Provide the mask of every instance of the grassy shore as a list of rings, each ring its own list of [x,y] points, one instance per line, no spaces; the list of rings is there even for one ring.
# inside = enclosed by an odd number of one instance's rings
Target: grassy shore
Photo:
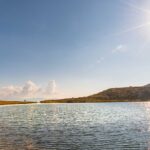
[[[0,100],[0,105],[8,105],[21,104],[30,104],[35,102],[30,102],[16,101],[12,101],[4,100]]]
[[[126,99],[122,100],[117,100],[103,99],[94,98],[88,97],[90,98],[85,97],[87,98],[82,97],[80,98],[71,98],[65,99],[51,100],[44,100],[40,102],[43,103],[93,103],[108,102],[139,102],[150,101],[148,100],[139,100],[141,99],[130,100]]]
[[[91,99],[83,98],[69,98],[71,99],[67,98],[69,99],[65,99],[51,100],[44,100],[39,103],[46,103],[44,104],[49,103],[94,103],[109,102],[141,102],[150,101],[150,100],[107,100],[93,99],[89,98]],[[35,102],[30,102],[14,101],[10,101],[0,100],[0,105],[8,105],[23,104],[28,104],[37,103]]]

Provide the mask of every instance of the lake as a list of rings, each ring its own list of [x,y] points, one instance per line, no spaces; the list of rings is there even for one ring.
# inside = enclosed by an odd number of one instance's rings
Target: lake
[[[96,103],[62,104],[40,104],[22,105],[4,106],[0,106],[0,150],[130,150],[146,150],[150,149],[150,102],[143,102],[139,103]]]

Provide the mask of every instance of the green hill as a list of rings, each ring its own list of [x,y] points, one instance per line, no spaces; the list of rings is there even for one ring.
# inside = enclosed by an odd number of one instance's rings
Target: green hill
[[[140,87],[132,87],[116,88],[112,88],[101,92],[93,95],[89,97],[91,97],[100,99],[111,100],[120,100],[120,101],[124,100],[128,100],[132,101],[137,100],[150,100],[150,87],[144,86]]]
[[[147,86],[135,87],[129,87],[115,88],[111,88],[98,93],[90,96],[84,97],[75,98],[71,98],[55,100],[46,100],[40,102],[42,103],[73,103],[96,102],[123,102],[128,101],[126,102],[139,101],[146,101],[150,100],[150,85],[145,85]]]

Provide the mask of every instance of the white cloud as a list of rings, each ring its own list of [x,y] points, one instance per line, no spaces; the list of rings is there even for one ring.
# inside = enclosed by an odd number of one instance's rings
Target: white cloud
[[[45,90],[46,93],[54,94],[56,91],[56,84],[55,80],[51,80],[51,82],[50,80]]]
[[[126,45],[125,45],[120,44],[116,46],[116,48],[112,50],[112,53],[123,53],[127,51],[127,49]]]
[[[53,98],[58,98],[62,95],[61,94],[56,88],[56,84],[55,80],[53,80],[49,81],[48,85],[45,87],[41,87],[32,81],[30,80],[28,81],[23,85],[21,86],[10,85],[5,87],[0,87],[0,99],[33,99],[40,98],[44,99]]]
[[[33,82],[29,80],[29,82],[28,80],[22,88],[22,90],[20,94],[22,95],[20,96],[27,97],[33,97],[37,95],[39,91],[40,93],[41,91],[40,87]]]
[[[4,97],[4,99],[10,97],[14,98],[14,96],[17,96],[18,98],[18,94],[19,96],[22,90],[22,87],[10,85],[9,86],[3,87],[0,88],[0,96],[3,100]]]
[[[44,94],[45,98],[49,98],[49,96],[50,94],[52,98],[56,98],[60,96],[57,96],[61,93],[59,92],[58,91],[56,87],[56,83],[55,80],[51,80],[50,82],[49,80],[48,86],[47,84],[46,88],[43,89],[43,96]]]

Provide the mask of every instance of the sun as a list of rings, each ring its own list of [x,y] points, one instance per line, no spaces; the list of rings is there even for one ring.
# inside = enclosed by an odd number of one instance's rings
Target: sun
[[[147,8],[146,7],[147,7],[146,4],[144,4],[139,6],[128,1],[122,1],[124,4],[129,6],[129,9],[130,7],[133,11],[134,10],[140,14],[142,15],[139,16],[138,14],[137,18],[139,18],[136,20],[139,20],[138,23],[135,24],[138,24],[127,29],[120,32],[119,34],[121,34],[134,31],[138,30],[142,30],[140,31],[144,33],[142,34],[145,34],[146,37],[147,35],[150,39],[150,7],[149,9]],[[150,1],[149,4],[148,6],[150,6]],[[144,8],[144,5],[146,6]]]

